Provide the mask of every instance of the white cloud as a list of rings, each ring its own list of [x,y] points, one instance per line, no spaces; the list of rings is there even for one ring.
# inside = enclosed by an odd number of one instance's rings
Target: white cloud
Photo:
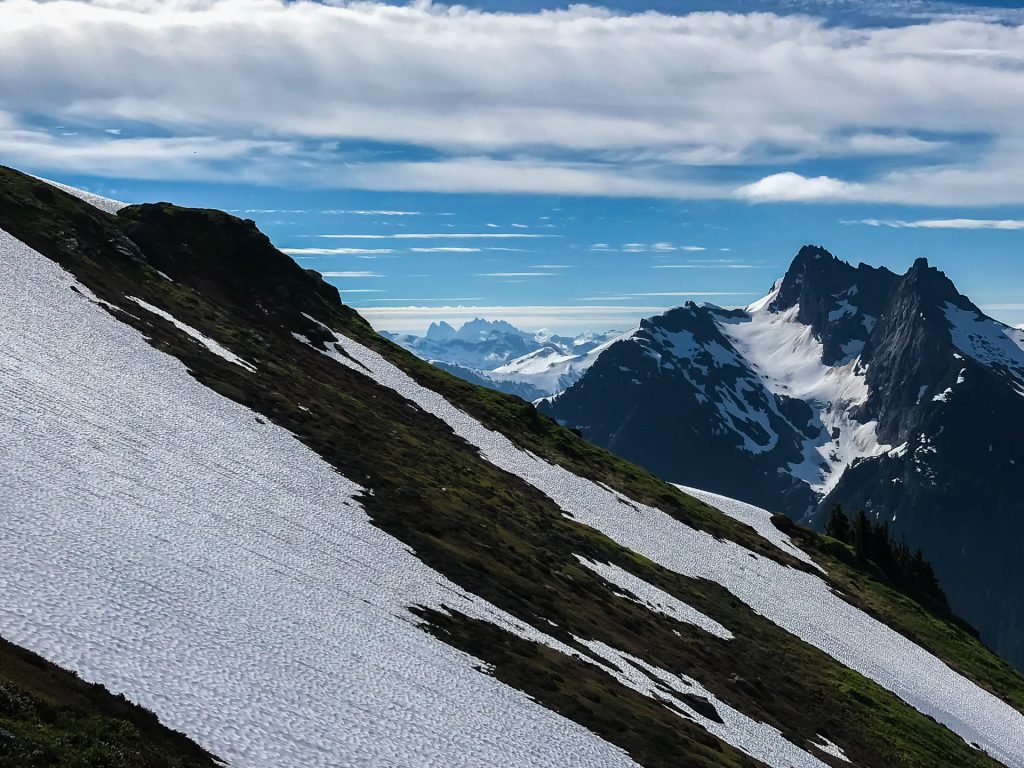
[[[731,262],[720,261],[716,262],[711,262],[675,264],[659,264],[651,266],[654,269],[756,269],[767,268],[763,266]]]
[[[750,184],[739,187],[735,192],[738,198],[754,202],[814,202],[850,199],[856,196],[861,190],[862,186],[825,176],[811,178],[792,172],[784,172],[770,175]]]
[[[417,253],[459,253],[480,252],[481,248],[471,247],[457,247],[452,246],[448,247],[415,247],[408,249],[412,252]]]
[[[681,250],[692,252],[698,252],[706,250],[706,248],[702,246],[691,245],[681,246]]]
[[[390,210],[363,210],[357,209],[353,210],[337,209],[323,210],[322,213],[334,215],[341,214],[368,216],[412,216],[421,215],[422,212],[418,211]]]
[[[1011,219],[1001,220],[960,218],[953,219],[931,219],[910,221],[898,220],[865,219],[856,221],[845,221],[841,223],[852,224],[862,224],[875,227],[904,228],[944,229],[965,229],[972,230],[983,229],[1006,230],[1019,230],[1024,229],[1024,220]]]
[[[326,271],[319,273],[326,278],[376,278],[383,277],[383,275],[377,273],[366,271]]]
[[[445,233],[408,233],[386,234],[321,234],[314,237],[333,239],[409,239],[413,240],[424,239],[526,239],[552,237],[552,235],[516,233],[460,233],[449,232]]]
[[[557,273],[547,272],[492,272],[488,273],[477,273],[476,276],[481,277],[498,277],[503,278],[530,277],[553,276]]]
[[[333,255],[356,254],[389,254],[395,252],[391,249],[373,249],[351,248],[282,248],[281,251],[287,254],[295,256]]]
[[[963,205],[1024,202],[1023,27],[992,20],[952,18],[865,29],[846,28],[801,15],[703,13],[627,15],[585,5],[533,13],[494,13],[440,5],[266,0],[97,0],[5,0],[0,3],[0,87],[7,116],[0,118],[0,159],[26,167],[132,178],[167,178],[403,190],[527,193],[825,202],[841,200]],[[867,155],[887,157],[887,171],[854,181],[807,171],[809,160]],[[349,139],[431,147],[439,158],[415,163],[345,153]],[[725,185],[701,170],[709,164],[754,164],[788,170]],[[105,125],[155,125],[161,138],[122,137]],[[26,126],[26,116],[69,125],[64,137]],[[956,164],[935,165],[935,151]]]
[[[713,291],[709,292],[691,291],[685,292],[633,292],[616,295],[601,294],[597,296],[583,297],[574,300],[579,301],[608,301],[633,300],[646,297],[669,298],[698,297],[751,296],[759,295],[755,292],[733,292]]]

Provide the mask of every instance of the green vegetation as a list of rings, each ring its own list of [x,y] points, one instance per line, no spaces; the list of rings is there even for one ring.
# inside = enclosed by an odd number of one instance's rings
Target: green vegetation
[[[946,595],[939,583],[932,567],[924,558],[919,548],[913,554],[904,540],[896,542],[892,537],[887,523],[871,522],[863,509],[858,510],[852,523],[838,503],[832,510],[826,526],[826,534],[843,543],[851,545],[857,561],[862,564],[871,563],[880,568],[886,579],[901,591],[938,613],[947,615],[951,613]]]
[[[163,727],[153,713],[111,693],[103,686],[86,683],[72,673],[48,662],[36,655],[0,639],[0,767],[52,766],[58,768],[211,768],[220,763],[184,736]]]
[[[415,358],[375,334],[316,274],[299,269],[248,222],[218,212],[182,209],[167,205],[133,206],[112,217],[19,173],[0,169],[0,226],[62,265],[100,297],[123,309],[109,311],[144,334],[154,346],[181,360],[199,381],[280,425],[369,492],[359,499],[375,524],[407,544],[421,559],[459,585],[587,655],[572,636],[597,639],[669,671],[694,678],[716,696],[758,720],[769,723],[806,749],[820,734],[841,745],[857,766],[990,766],[995,763],[893,695],[761,617],[718,584],[676,575],[565,516],[544,493],[491,465],[439,420],[292,337],[299,333],[316,345],[330,340],[303,312],[379,351],[421,382],[537,454],[641,501],[656,504],[679,519],[794,567],[808,567],[775,548],[754,531],[574,435],[517,398],[466,384]],[[425,629],[493,666],[491,674],[618,744],[644,766],[757,764],[657,702],[622,686],[595,661],[567,657],[450,610],[416,609]],[[1024,682],[973,638],[919,606],[830,550],[846,546],[793,526],[793,538],[827,568],[837,591],[907,634],[918,632],[924,644],[952,664],[965,659],[976,681],[1021,706]],[[579,563],[577,555],[618,565],[695,607],[727,627],[737,638],[726,641],[645,607]],[[139,296],[215,339],[258,367],[254,374],[211,354],[166,322],[124,299]],[[842,766],[838,760],[816,752],[823,761]]]

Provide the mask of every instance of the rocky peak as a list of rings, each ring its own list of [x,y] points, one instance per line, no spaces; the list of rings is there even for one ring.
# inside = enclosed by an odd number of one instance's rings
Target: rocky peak
[[[967,309],[977,309],[966,297],[962,296],[944,273],[928,264],[927,258],[917,258],[908,272],[894,281],[877,327],[863,353],[863,359],[869,364],[867,379],[872,394],[867,407],[879,421],[879,432],[885,439],[898,440],[921,418],[922,393],[943,377],[953,362],[954,351],[945,310],[947,303]]]
[[[797,308],[796,320],[811,327],[823,345],[823,362],[830,365],[841,364],[859,354],[867,341],[884,306],[895,275],[885,268],[875,268],[862,263],[855,267],[837,258],[820,246],[807,245],[800,249],[783,279],[776,296],[768,307],[769,311],[781,312]]]
[[[444,321],[432,322],[428,328],[425,338],[431,341],[438,341],[440,342],[452,340],[457,336],[457,333],[451,325]]]

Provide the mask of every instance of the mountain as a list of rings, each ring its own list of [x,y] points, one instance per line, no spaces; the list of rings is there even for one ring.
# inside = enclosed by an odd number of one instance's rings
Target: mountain
[[[251,766],[641,766],[645,767],[1024,766],[1024,680],[945,612],[916,604],[845,546],[755,507],[701,491],[685,492],[587,442],[521,400],[450,376],[381,337],[319,277],[280,253],[250,220],[162,203],[100,208],[34,178],[0,167],[0,527],[0,636],[136,702],[229,764]],[[99,726],[77,733],[40,717],[39,736],[68,746],[80,765],[141,765],[127,759],[97,756],[110,740]],[[9,760],[10,696],[0,701],[0,765],[46,764],[42,757]],[[38,686],[44,671],[0,665],[3,696],[22,678]]]
[[[983,638],[1020,668],[1024,665],[1024,565],[1018,555],[1024,545],[1024,502],[1017,463],[1024,464],[1024,333],[989,318],[924,259],[918,259],[904,276],[863,264],[853,267],[819,247],[805,246],[767,296],[741,311],[691,303],[643,321],[634,333],[610,346],[575,385],[540,407],[561,422],[579,428],[587,438],[677,483],[696,485],[772,509],[821,527],[836,503],[850,512],[863,507],[874,521],[887,523],[893,536],[921,548],[935,568],[954,608],[979,629]]]
[[[577,380],[607,345],[621,334],[615,331],[599,334],[582,334],[572,338],[540,332],[533,334],[518,329],[504,321],[477,318],[464,324],[457,330],[445,321],[431,323],[425,336],[382,332],[384,336],[424,359],[451,373],[475,384],[518,396],[531,401],[560,392]]]

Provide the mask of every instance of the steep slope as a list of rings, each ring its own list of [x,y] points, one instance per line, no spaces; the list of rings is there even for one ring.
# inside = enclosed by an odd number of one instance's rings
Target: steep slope
[[[730,517],[577,438],[521,401],[450,377],[376,335],[327,285],[280,254],[249,223],[218,213],[162,205],[125,207],[115,217],[10,171],[0,171],[3,316],[15,319],[2,347],[15,353],[0,386],[14,406],[0,411],[6,442],[0,487],[17,512],[6,519],[0,585],[20,601],[14,613],[0,613],[0,630],[126,692],[228,759],[249,765],[434,764],[809,766],[860,766],[1024,765],[1024,683],[960,628],[922,610],[830,555],[819,538],[801,530],[762,536],[742,518]]]
[[[1018,553],[1024,541],[1024,503],[1014,467],[1024,459],[1017,435],[1024,429],[1024,340],[1019,332],[987,317],[922,258],[903,276],[862,264],[853,268],[817,246],[803,247],[787,272],[766,297],[741,311],[689,304],[643,322],[637,332],[607,349],[577,384],[540,407],[595,441],[671,480],[704,488],[774,509],[821,526],[837,502],[851,511],[861,507],[931,559],[954,605],[1005,658],[1024,666],[1024,587]]]
[[[1024,352],[1019,332],[989,318],[959,293],[941,273],[919,261],[894,290],[890,308],[865,352],[870,395],[864,409],[878,420],[880,432],[894,449],[853,467],[822,503],[817,519],[822,520],[828,507],[838,502],[848,509],[865,508],[873,518],[886,522],[897,537],[903,536],[926,553],[947,591],[951,604],[978,628],[986,642],[1019,666],[1024,665],[1024,567],[1018,555],[1024,545],[1024,507],[1018,467],[1024,466],[1024,448],[1018,438],[1024,428]]]

